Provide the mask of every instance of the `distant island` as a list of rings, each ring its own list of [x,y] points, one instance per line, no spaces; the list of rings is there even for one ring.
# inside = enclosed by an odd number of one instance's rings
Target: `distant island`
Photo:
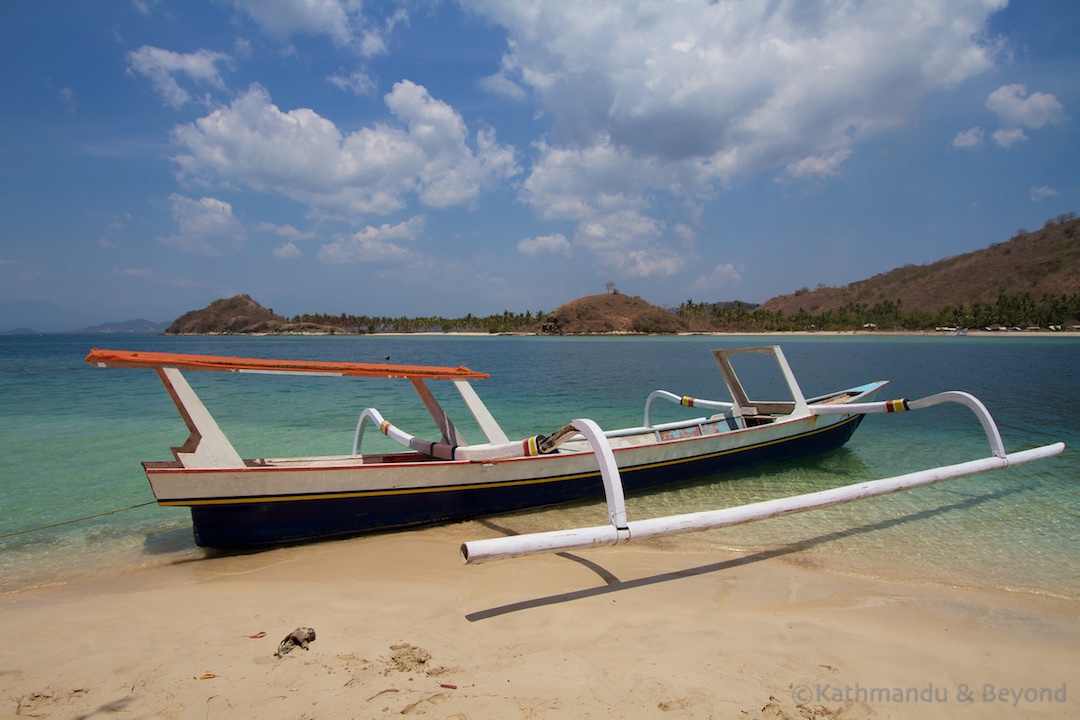
[[[21,327],[0,332],[0,335],[31,335],[54,334],[162,334],[173,324],[169,322],[154,322],[143,319],[130,320],[130,321],[106,323],[58,333],[45,333],[29,328]]]
[[[544,311],[449,318],[434,316],[408,318],[348,314],[305,313],[286,319],[244,294],[215,300],[204,308],[188,312],[173,322],[157,323],[141,319],[74,330],[78,333],[249,334],[500,333],[555,335],[708,333],[713,332],[911,331],[975,329],[1063,331],[1080,329],[1080,221],[1074,211],[1047,220],[1041,230],[1019,231],[1008,241],[925,265],[910,265],[840,287],[803,288],[758,305],[741,301],[703,302],[688,300],[677,307],[659,307],[635,296],[622,295],[609,281],[606,292],[572,300],[549,312]],[[24,327],[0,334],[41,334]]]
[[[84,334],[102,333],[107,334],[160,334],[166,331],[171,324],[170,322],[154,322],[143,319],[138,319],[122,322],[107,323],[72,331],[73,333]]]
[[[994,330],[1080,330],[1080,219],[1072,212],[1047,221],[1041,231],[1020,231],[1009,241],[926,265],[911,265],[841,287],[805,288],[758,305],[736,301],[718,303],[686,301],[676,308],[661,308],[635,296],[624,295],[608,282],[608,292],[575,299],[549,312],[504,313],[488,316],[396,318],[346,314],[302,314],[289,319],[276,314],[246,295],[217,300],[205,308],[187,313],[166,329],[167,334],[341,334],[443,332],[524,333],[544,335],[657,334],[730,332],[853,331],[894,330],[914,331],[971,328]]]

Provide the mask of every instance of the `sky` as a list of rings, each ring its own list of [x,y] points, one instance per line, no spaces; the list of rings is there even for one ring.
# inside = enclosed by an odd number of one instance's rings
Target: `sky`
[[[735,300],[758,303],[806,287],[845,285],[906,264],[921,264],[995,244],[1080,206],[1080,5],[1073,0],[664,0],[615,2],[602,0],[54,0],[3,3],[0,16],[0,331],[21,326],[50,331],[139,318],[163,322],[241,292],[285,316],[314,313],[452,317],[552,310],[571,299],[615,288],[658,305]]]

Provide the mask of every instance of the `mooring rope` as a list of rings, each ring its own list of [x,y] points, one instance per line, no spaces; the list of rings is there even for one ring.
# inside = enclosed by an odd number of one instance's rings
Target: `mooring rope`
[[[127,507],[112,510],[74,519],[37,527],[0,535],[0,540],[15,536],[39,531],[53,528],[84,521],[117,513],[135,509],[156,503],[156,500]]]

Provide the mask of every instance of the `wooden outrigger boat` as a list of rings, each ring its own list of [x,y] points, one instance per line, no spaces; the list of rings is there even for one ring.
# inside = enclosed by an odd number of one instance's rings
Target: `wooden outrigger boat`
[[[468,562],[621,542],[637,537],[711,527],[712,518],[673,516],[673,527],[650,525],[636,530],[626,519],[623,491],[659,487],[713,473],[813,455],[842,447],[868,412],[897,412],[945,402],[961,402],[976,411],[990,439],[995,467],[1061,453],[1062,443],[1007,456],[992,420],[979,401],[963,393],[946,393],[916,401],[871,402],[885,380],[809,399],[805,398],[779,346],[711,351],[732,400],[725,401],[691,398],[657,389],[647,397],[642,425],[606,432],[590,419],[575,419],[552,434],[510,440],[469,383],[489,376],[466,368],[359,363],[273,360],[94,349],[85,360],[96,367],[154,368],[191,432],[171,461],[142,463],[159,506],[190,506],[197,545],[232,548],[344,536],[373,531],[460,520],[606,495],[609,524],[600,528],[478,541],[462,545],[462,559]],[[234,372],[408,379],[438,427],[438,439],[422,439],[388,422],[375,407],[362,410],[357,425],[351,454],[333,456],[242,459],[182,373],[193,370]],[[748,353],[772,355],[787,385],[790,400],[750,400],[732,365],[732,358]],[[426,383],[446,379],[454,385],[487,441],[469,445]],[[676,422],[652,423],[651,407],[658,399],[705,410],[710,414]],[[360,453],[364,433],[371,425],[402,446],[402,451]],[[762,517],[800,511],[768,509]],[[995,468],[966,469],[963,475]]]

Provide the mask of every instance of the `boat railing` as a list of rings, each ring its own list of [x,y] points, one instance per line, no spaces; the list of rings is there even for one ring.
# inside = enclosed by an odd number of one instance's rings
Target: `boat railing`
[[[700,417],[663,423],[647,425],[634,428],[627,428],[605,432],[605,436],[609,438],[616,438],[626,436],[640,435],[647,432],[652,432],[659,441],[662,431],[673,430],[679,430],[692,427],[699,427],[703,434],[715,434],[721,430],[705,430],[708,425],[718,426],[722,422],[727,424],[727,429],[732,430],[744,428],[745,424],[740,417],[735,416],[730,410],[721,415],[710,417]]]
[[[568,442],[586,440],[591,451],[596,452],[596,444],[581,431],[575,420],[549,436],[533,436],[522,440],[471,446],[423,439],[402,430],[386,420],[376,408],[367,408],[361,412],[357,423],[352,450],[353,457],[359,455],[363,435],[368,425],[373,423],[386,436],[404,447],[437,459],[481,461],[534,456],[551,452],[558,446]],[[902,399],[864,403],[836,404],[810,404],[807,409],[811,415],[847,415],[902,412],[922,409],[945,403],[956,403],[970,409],[979,421],[986,435],[993,458],[1004,458],[1007,454],[996,423],[983,403],[971,394],[959,391],[947,391],[911,401]],[[628,428],[607,432],[597,429],[605,444],[610,448],[610,439],[702,424],[710,420],[702,418],[652,425],[647,422],[641,428]],[[722,410],[731,403],[690,398],[695,404],[680,403],[692,407],[706,407]],[[678,403],[679,396],[659,389],[650,394],[650,401],[656,397]],[[726,419],[733,411],[729,409],[724,415]]]
[[[645,402],[643,424],[647,428],[653,427],[651,421],[651,408],[654,401],[660,399],[687,407],[711,409],[723,412],[731,411],[735,408],[734,403],[696,398],[688,396],[681,396],[665,390],[655,390],[650,393]]]
[[[621,477],[607,438],[598,428],[587,433],[582,430],[598,459],[605,490],[609,522],[603,526],[518,535],[464,542],[459,553],[464,564],[475,564],[500,559],[613,545],[653,537],[731,526],[823,508],[901,491],[1047,458],[1060,454],[1066,446],[1060,442],[1012,453],[1005,452],[996,424],[982,402],[965,392],[950,391],[911,401],[902,400],[844,405],[818,405],[809,407],[811,414],[857,414],[916,410],[947,402],[960,403],[973,411],[984,428],[990,444],[991,456],[983,458],[882,479],[856,483],[820,491],[722,509],[632,521],[627,520]],[[580,429],[592,421],[576,420],[571,425]]]
[[[537,435],[521,440],[470,446],[449,444],[444,441],[430,441],[411,434],[386,421],[376,408],[367,408],[361,412],[356,427],[352,449],[352,456],[359,456],[364,434],[369,425],[373,425],[390,439],[409,449],[441,459],[484,461],[548,454],[567,443],[588,441],[582,432],[571,422],[548,436]],[[705,425],[721,422],[720,418],[714,419],[699,417],[648,426],[631,427],[602,432],[605,438],[611,439],[652,434],[659,439],[660,432],[698,426],[704,432]],[[727,413],[729,427],[734,430],[736,426]],[[568,449],[573,452],[581,451],[577,447]]]

